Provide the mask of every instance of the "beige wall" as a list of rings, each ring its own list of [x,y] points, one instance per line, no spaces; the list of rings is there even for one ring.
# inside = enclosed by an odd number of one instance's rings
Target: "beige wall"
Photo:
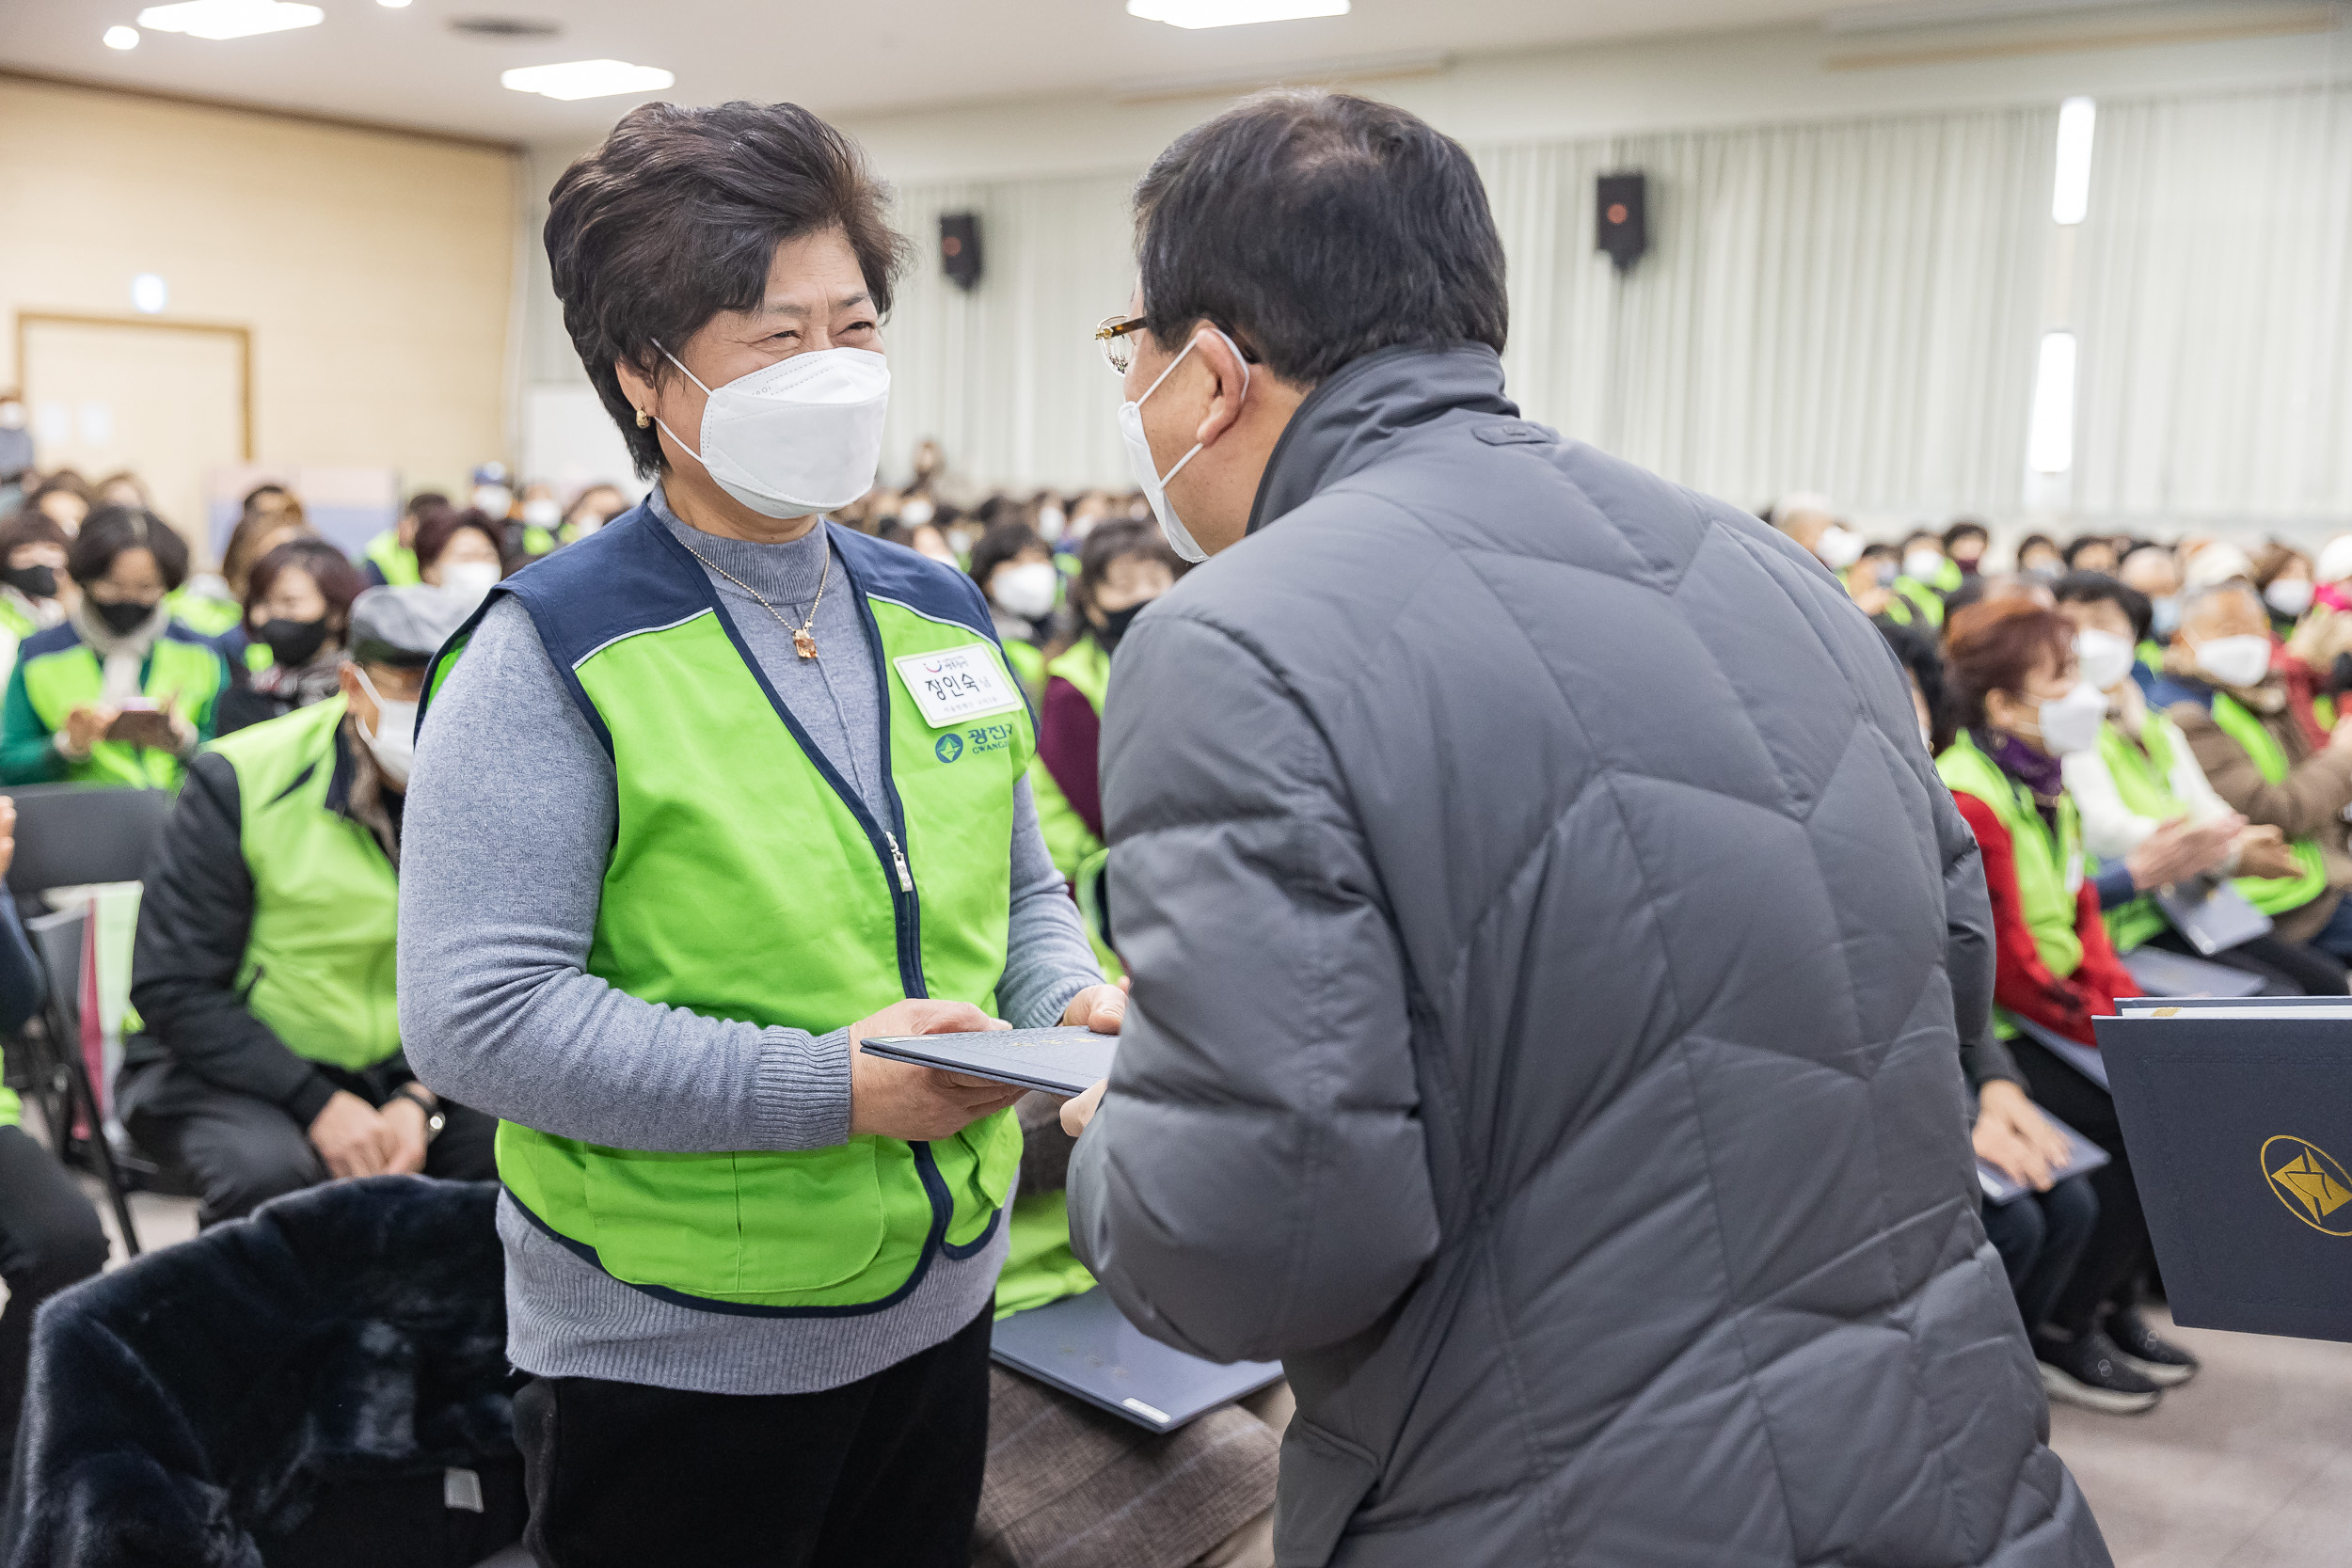
[[[518,156],[500,149],[0,76],[0,388],[17,381],[15,321],[19,311],[128,315],[132,277],[157,273],[170,291],[165,318],[240,325],[252,332],[255,456],[272,466],[382,466],[398,469],[407,485],[455,486],[478,462],[508,453],[509,323],[516,288]]]

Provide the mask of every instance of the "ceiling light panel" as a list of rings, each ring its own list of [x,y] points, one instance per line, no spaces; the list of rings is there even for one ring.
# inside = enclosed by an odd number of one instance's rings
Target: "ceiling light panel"
[[[564,101],[662,90],[674,85],[675,75],[669,71],[609,59],[597,59],[507,70],[501,74],[501,85],[512,89]]]
[[[1200,29],[1345,15],[1350,11],[1350,0],[1127,0],[1126,9],[1130,15],[1187,29]]]
[[[138,26],[154,31],[181,33],[215,41],[315,25],[325,17],[320,7],[282,0],[183,0],[180,3],[151,7],[138,13]]]
[[[122,25],[109,26],[103,36],[103,41],[107,48],[118,50],[129,50],[137,47],[140,36],[135,28]]]

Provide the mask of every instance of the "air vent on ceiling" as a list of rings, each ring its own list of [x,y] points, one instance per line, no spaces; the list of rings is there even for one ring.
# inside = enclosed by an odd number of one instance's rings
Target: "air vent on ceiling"
[[[561,25],[554,22],[529,18],[481,16],[452,19],[447,25],[453,32],[472,37],[497,40],[553,38],[561,32]]]

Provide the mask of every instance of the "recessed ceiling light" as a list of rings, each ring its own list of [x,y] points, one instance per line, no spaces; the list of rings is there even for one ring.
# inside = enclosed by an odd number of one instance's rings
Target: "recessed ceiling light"
[[[379,6],[389,8],[405,8],[410,4],[412,0],[376,0]]]
[[[501,73],[501,82],[506,87],[565,101],[664,89],[674,85],[675,77],[669,71],[608,59],[597,59],[507,70]]]
[[[1126,10],[1133,16],[1188,29],[1200,29],[1292,20],[1338,16],[1349,13],[1350,0],[1127,0]]]
[[[183,0],[177,4],[151,7],[138,13],[138,25],[151,30],[181,33],[215,41],[319,24],[325,15],[319,7],[284,0]]]
[[[135,28],[123,25],[108,27],[103,36],[103,41],[107,48],[118,50],[129,50],[136,47],[141,37]]]
[[[134,308],[141,313],[154,314],[162,312],[167,308],[168,297],[167,286],[164,277],[154,274],[141,274],[134,277],[131,282],[130,295]]]

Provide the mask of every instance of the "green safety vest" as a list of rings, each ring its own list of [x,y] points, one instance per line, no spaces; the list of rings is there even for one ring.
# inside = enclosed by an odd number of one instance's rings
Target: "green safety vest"
[[[2236,889],[2265,914],[2276,916],[2305,906],[2328,892],[2328,875],[2321,848],[2315,840],[2305,838],[2292,845],[2293,856],[2303,868],[2300,876],[2276,879],[2240,878],[2235,882]],[[2275,786],[2285,782],[2291,768],[2281,748],[2256,716],[2226,692],[2215,691],[2210,711],[2218,728],[2247,752],[2266,783]]]
[[[558,546],[559,541],[556,532],[539,525],[527,525],[522,531],[523,549],[528,558],[536,559],[550,553]]]
[[[585,970],[630,995],[708,1017],[826,1034],[905,997],[947,997],[990,1008],[1007,959],[1014,790],[1034,751],[1033,730],[976,586],[914,554],[826,524],[871,644],[829,648],[831,658],[874,658],[886,701],[885,788],[895,810],[879,821],[770,694],[702,568],[660,521],[643,507],[494,589],[520,600],[614,763],[617,821]],[[505,1121],[496,1138],[500,1175],[512,1197],[547,1230],[619,1279],[679,1300],[787,1313],[882,1307],[913,1289],[936,1254],[968,1257],[989,1242],[1018,1167],[1023,1137],[1009,1110],[932,1143],[864,1135],[809,1151],[678,1152],[612,1148]],[[932,727],[910,689],[930,656],[961,651],[994,670],[1011,706]],[[435,660],[425,702],[461,657],[471,622]]]
[[[230,735],[210,747],[234,768],[239,784],[241,847],[253,889],[251,924],[235,982],[247,1008],[298,1056],[357,1072],[388,1059],[401,1049],[395,989],[398,874],[371,830],[327,804],[337,765],[336,736],[348,704],[339,695]]]
[[[2022,912],[2044,965],[2056,977],[2070,977],[2080,965],[2084,954],[2076,924],[2083,863],[2077,813],[2071,797],[2060,796],[2056,834],[2041,815],[2029,791],[1996,767],[1963,730],[1937,761],[1938,770],[1949,789],[1973,795],[1985,801],[2010,835]],[[2006,1014],[1996,1012],[1997,1032],[2007,1038],[2017,1031]]]
[[[73,708],[98,703],[103,689],[103,662],[68,624],[28,641],[20,650],[25,691],[36,716],[52,735],[62,732]],[[226,680],[226,664],[215,646],[174,622],[153,644],[142,672],[141,693],[159,705],[176,697],[178,710],[201,731],[209,729],[213,706]],[[135,747],[126,742],[100,740],[86,760],[69,766],[66,782],[162,788],[176,788],[183,771],[180,758],[164,751]]]
[[[1899,597],[1895,602],[1909,601],[1930,627],[1941,628],[1945,621],[1946,610],[1944,599],[1929,585],[1908,577],[1899,577],[1895,585]],[[1910,616],[1901,617],[1900,624],[1911,625]]]
[[[1928,586],[1947,595],[1956,592],[1964,584],[1965,577],[1957,562],[1946,557],[1929,581]]]
[[[2140,741],[2137,744],[2110,721],[2102,726],[2097,752],[2114,782],[2122,803],[2135,815],[2161,822],[2185,815],[2186,809],[2173,790],[2170,776],[2182,740],[2176,728],[2166,716],[2152,709],[2146,714]],[[2104,913],[2111,942],[2119,953],[2133,951],[2169,925],[2153,898],[2143,896]]]
[[[397,529],[385,531],[373,537],[364,546],[362,560],[375,565],[389,587],[414,585],[421,581],[414,548],[400,545]]]
[[[1090,944],[1107,977],[1117,979],[1124,970],[1104,936],[1105,927],[1099,890],[1107,847],[1072,805],[1041,758],[1030,764],[1031,788],[1041,833],[1056,865],[1074,889]],[[1100,716],[1105,700],[1111,657],[1089,631],[1045,667],[1044,675],[1063,679],[1078,690]]]
[[[206,637],[217,637],[237,626],[243,617],[242,608],[233,601],[194,593],[184,587],[167,595],[166,600],[173,616],[185,626]]]
[[[1018,639],[1002,643],[1003,651],[1033,709],[1041,702],[1046,681],[1046,662],[1042,649],[1028,641]]]

